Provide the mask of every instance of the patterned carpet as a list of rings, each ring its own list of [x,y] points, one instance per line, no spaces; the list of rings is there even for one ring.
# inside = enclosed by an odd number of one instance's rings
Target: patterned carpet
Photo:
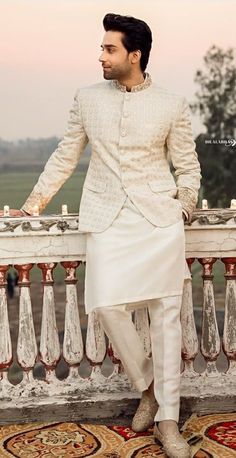
[[[144,458],[165,457],[160,445],[155,443],[151,428],[145,433],[135,434],[129,427],[71,423],[35,423],[23,425],[10,425],[0,427],[0,457],[41,458],[70,458],[74,457],[125,458]],[[192,458],[231,458],[236,457],[236,413],[226,414],[208,415],[200,417],[193,414],[183,427],[183,435],[192,446]]]

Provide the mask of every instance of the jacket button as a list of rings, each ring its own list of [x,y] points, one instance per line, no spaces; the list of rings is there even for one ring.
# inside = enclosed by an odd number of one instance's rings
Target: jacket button
[[[126,131],[122,131],[121,134],[122,137],[125,137],[126,135]]]

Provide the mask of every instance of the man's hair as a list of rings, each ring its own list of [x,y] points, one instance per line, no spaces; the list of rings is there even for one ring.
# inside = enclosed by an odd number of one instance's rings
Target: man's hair
[[[141,50],[141,57],[140,62],[141,70],[145,71],[147,65],[152,44],[152,33],[148,25],[142,20],[135,18],[131,16],[125,16],[109,13],[105,15],[103,20],[103,24],[105,31],[118,31],[123,33],[122,42],[127,51],[130,52],[137,50]]]

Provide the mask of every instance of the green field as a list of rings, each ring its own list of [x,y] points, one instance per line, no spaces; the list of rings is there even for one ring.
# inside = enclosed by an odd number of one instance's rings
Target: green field
[[[37,181],[39,174],[40,173],[24,172],[8,172],[0,173],[0,209],[5,205],[9,205],[10,208],[20,208],[23,204]],[[61,213],[61,204],[67,204],[70,213],[74,213],[78,212],[83,183],[85,178],[86,172],[84,171],[76,171],[66,182],[57,194],[53,198],[44,211],[45,214],[56,213]]]

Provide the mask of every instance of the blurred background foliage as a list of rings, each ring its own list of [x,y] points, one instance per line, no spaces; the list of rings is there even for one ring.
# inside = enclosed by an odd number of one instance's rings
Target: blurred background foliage
[[[195,75],[194,80],[198,88],[195,94],[196,100],[190,105],[194,113],[199,115],[206,131],[202,133],[195,139],[196,143],[196,147],[201,165],[202,171],[202,183],[201,196],[207,199],[211,207],[228,207],[231,199],[236,197],[236,76],[235,51],[232,47],[225,51],[217,46],[212,46],[205,55],[203,69],[197,70]]]

